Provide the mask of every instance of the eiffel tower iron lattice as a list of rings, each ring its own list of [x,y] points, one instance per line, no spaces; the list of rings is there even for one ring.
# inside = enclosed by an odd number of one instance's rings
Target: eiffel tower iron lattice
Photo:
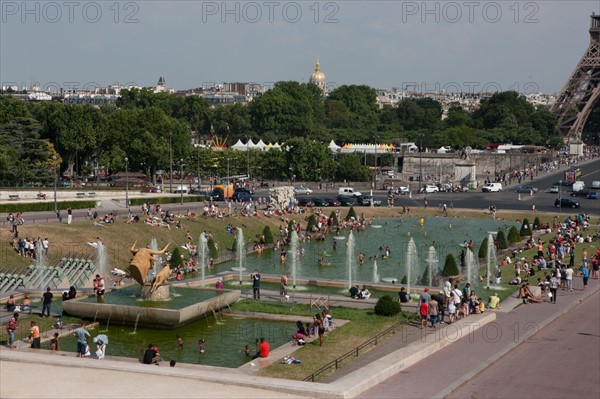
[[[581,141],[583,130],[592,110],[597,103],[600,96],[600,15],[591,14],[590,43],[586,51],[562,89],[559,94],[556,101],[550,110],[558,116],[556,129],[565,141]]]

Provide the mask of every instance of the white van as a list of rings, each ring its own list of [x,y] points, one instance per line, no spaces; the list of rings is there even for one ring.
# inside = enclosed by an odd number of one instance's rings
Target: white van
[[[339,190],[338,194],[344,196],[346,196],[359,197],[363,195],[359,192],[350,187],[340,187]]]
[[[584,189],[585,188],[585,184],[584,181],[576,181],[575,183],[574,181],[572,188],[573,192],[578,192]]]
[[[498,192],[502,191],[502,184],[500,183],[489,183],[482,186],[482,192]]]
[[[592,185],[591,183],[592,188],[597,189],[599,189],[600,187],[600,181],[599,181],[595,180],[597,181],[592,181]]]

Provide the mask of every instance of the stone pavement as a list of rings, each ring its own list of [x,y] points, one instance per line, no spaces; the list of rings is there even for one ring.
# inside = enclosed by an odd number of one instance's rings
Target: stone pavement
[[[294,397],[361,398],[444,397],[533,334],[598,290],[598,280],[591,280],[587,292],[580,291],[582,279],[576,278],[574,292],[560,291],[556,305],[547,303],[520,306],[510,313],[492,312],[471,316],[437,331],[431,330],[422,335],[420,329],[407,330],[398,336],[405,339],[404,345],[395,350],[393,343],[385,349],[386,355],[374,361],[359,357],[362,367],[349,368],[331,382],[315,383],[260,377],[235,369],[182,364],[170,369],[167,364],[156,366],[144,365],[130,359],[108,357],[102,360],[76,358],[72,353],[55,353],[28,349],[14,350],[0,348],[0,397],[48,397],[53,396],[65,398],[86,396],[90,398],[127,397],[145,398],[149,396],[210,398],[215,397]]]
[[[530,343],[531,336],[562,315],[568,312],[599,290],[599,281],[590,279],[587,290],[582,291],[582,278],[576,277],[573,282],[575,291],[559,291],[556,304],[549,303],[547,296],[544,303],[538,304],[521,305],[509,313],[497,312],[495,321],[464,337],[411,367],[405,369],[374,387],[357,395],[361,398],[442,398],[449,394],[521,343]],[[524,364],[535,364],[534,359],[524,359]],[[599,312],[589,316],[599,318]]]

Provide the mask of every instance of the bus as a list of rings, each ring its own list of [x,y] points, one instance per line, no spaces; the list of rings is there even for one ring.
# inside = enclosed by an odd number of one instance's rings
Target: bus
[[[580,168],[576,167],[578,168],[572,168],[569,170],[565,172],[564,181],[564,185],[573,185],[573,183],[581,179],[582,175]]]

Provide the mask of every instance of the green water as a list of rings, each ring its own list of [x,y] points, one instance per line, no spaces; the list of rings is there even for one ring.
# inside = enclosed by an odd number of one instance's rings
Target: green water
[[[465,241],[474,240],[476,253],[481,243],[488,235],[488,231],[496,231],[509,228],[516,223],[486,219],[430,217],[425,218],[424,226],[419,226],[419,218],[413,217],[397,218],[375,219],[372,226],[367,226],[365,231],[355,232],[355,256],[362,252],[365,256],[365,262],[361,266],[355,259],[356,266],[354,280],[358,283],[373,281],[373,262],[377,262],[377,271],[381,278],[396,278],[399,282],[406,273],[406,251],[410,237],[415,241],[419,260],[416,273],[423,273],[427,265],[425,261],[429,248],[432,244],[436,249],[440,269],[448,253],[453,253],[458,259],[461,249],[460,245]],[[337,249],[333,249],[334,234],[330,234],[323,242],[318,242],[313,239],[298,243],[305,251],[304,256],[299,257],[297,277],[302,278],[316,278],[342,280],[347,279],[346,254],[347,230],[343,230],[340,235],[346,238],[338,242]],[[279,262],[279,251],[266,251],[262,254],[248,256],[244,279],[249,282],[249,273],[255,269],[267,274],[279,274],[292,271],[289,256],[285,265]],[[232,261],[218,265],[216,271],[228,270],[236,266],[236,262]],[[392,254],[389,258],[382,258],[384,246],[389,246]],[[322,256],[326,262],[331,262],[331,266],[321,266],[318,261]]]
[[[106,294],[104,298],[104,303],[109,304],[113,304],[133,306],[137,306],[145,308],[181,309],[199,302],[218,296],[220,292],[209,289],[205,290],[199,289],[174,287],[172,284],[170,288],[171,299],[163,301],[154,301],[142,300],[140,296],[140,286],[134,285],[114,290]],[[97,302],[95,295],[81,300],[84,302]]]
[[[282,345],[291,345],[291,336],[295,331],[295,322],[280,322],[265,320],[218,316],[218,321],[212,315],[173,330],[155,330],[147,328],[138,328],[134,334],[134,327],[121,325],[117,322],[111,322],[107,329],[106,325],[101,325],[97,328],[88,330],[92,337],[101,334],[107,334],[109,341],[106,353],[109,355],[141,359],[146,348],[150,342],[158,347],[162,357],[167,363],[171,360],[186,363],[237,368],[252,359],[244,354],[245,345],[249,345],[252,355],[257,352],[256,338],[264,337],[269,343],[271,350]],[[61,351],[76,352],[76,339],[72,336],[67,336],[60,341]],[[198,350],[198,339],[205,339],[205,354],[200,354]],[[177,337],[178,333],[183,338],[184,346],[181,350],[177,348]],[[89,342],[92,353],[97,349],[90,338]]]

